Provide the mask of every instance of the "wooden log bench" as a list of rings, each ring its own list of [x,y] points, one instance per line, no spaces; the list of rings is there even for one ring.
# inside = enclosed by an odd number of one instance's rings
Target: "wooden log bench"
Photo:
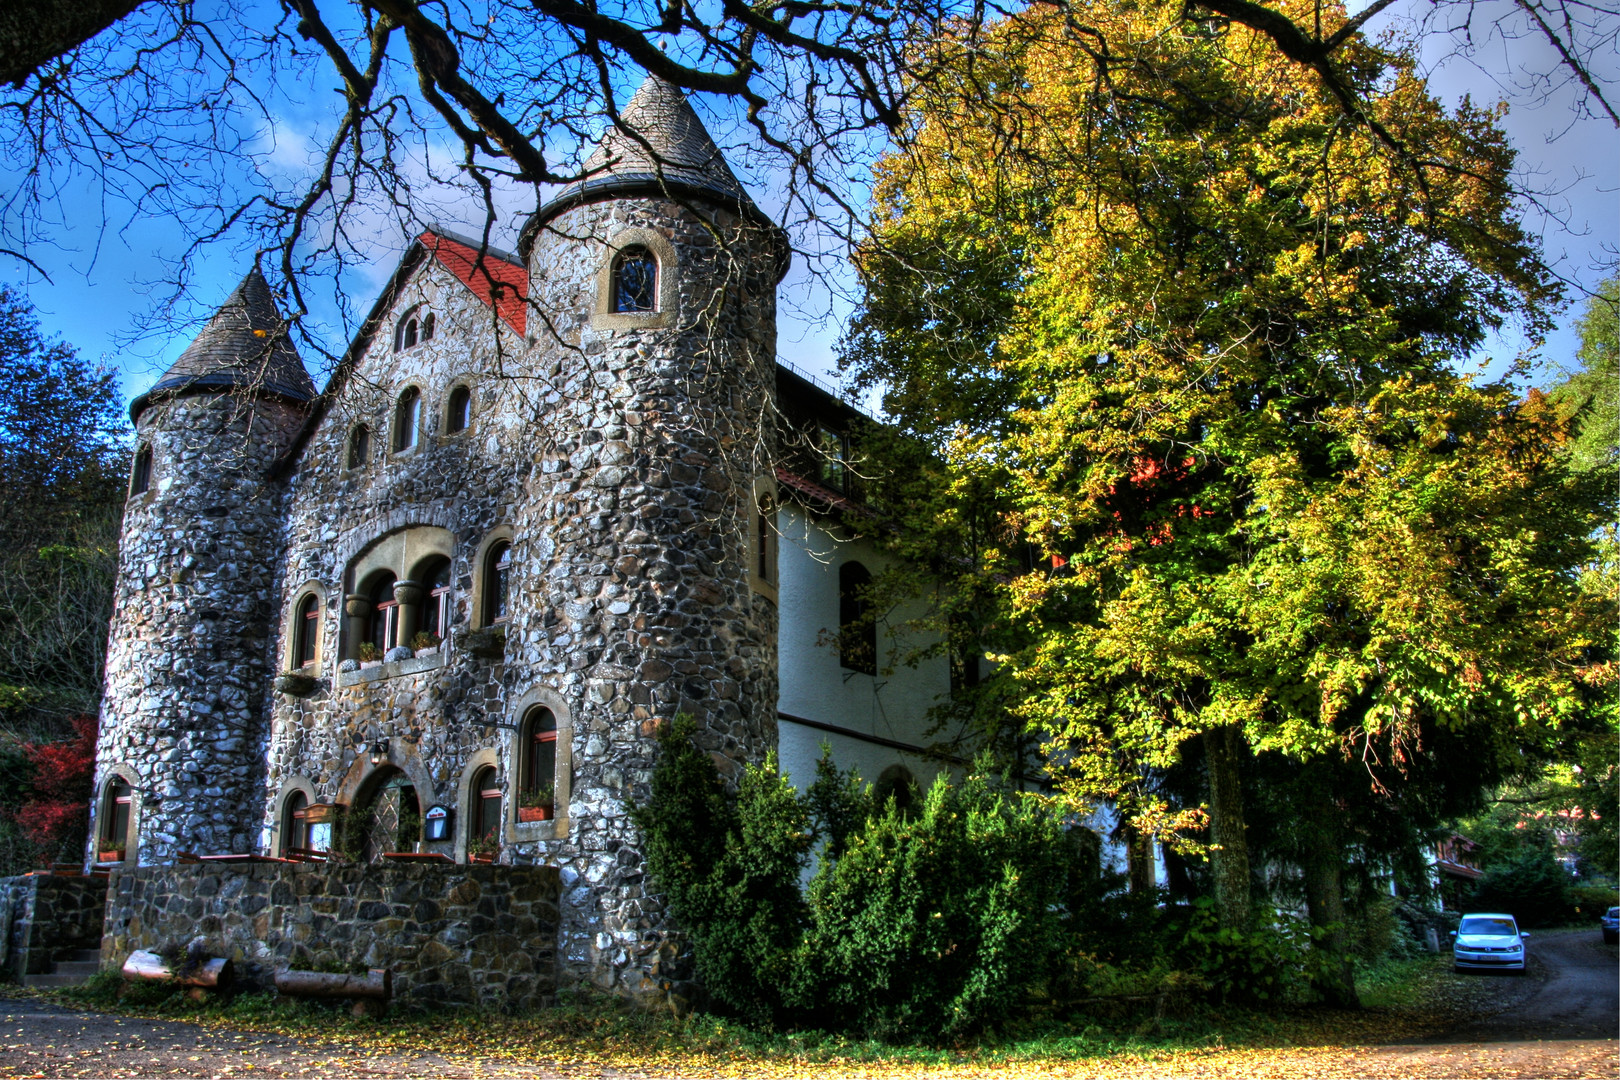
[[[124,979],[130,982],[152,981],[172,983],[187,988],[187,994],[194,1000],[203,1000],[209,990],[222,990],[228,987],[233,977],[232,963],[228,958],[213,958],[173,963],[160,954],[147,950],[135,950],[126,960],[121,970]]]
[[[286,969],[275,974],[275,986],[279,993],[291,996],[327,999],[353,999],[352,1011],[355,1016],[380,1015],[385,1012],[392,995],[392,978],[390,969],[371,969],[364,975]]]

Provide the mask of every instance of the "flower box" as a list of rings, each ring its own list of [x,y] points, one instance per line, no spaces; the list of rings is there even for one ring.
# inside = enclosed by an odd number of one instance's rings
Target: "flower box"
[[[521,806],[517,808],[518,822],[531,822],[548,821],[553,819],[554,809],[553,805],[542,805],[538,806]]]
[[[469,863],[474,864],[493,864],[496,856],[495,853],[473,853],[468,856]]]
[[[126,853],[126,849],[114,849],[112,850],[103,850],[98,853],[98,862],[106,863],[119,862],[125,861]]]

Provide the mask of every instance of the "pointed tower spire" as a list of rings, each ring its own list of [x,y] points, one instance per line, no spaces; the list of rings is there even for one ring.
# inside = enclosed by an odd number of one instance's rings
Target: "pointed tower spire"
[[[154,398],[200,392],[243,389],[270,394],[301,403],[312,400],[317,391],[290,339],[288,323],[282,318],[266,280],[255,265],[198,336],[150,390],[136,398],[130,407],[133,420]]]
[[[528,224],[518,247],[525,254],[537,227],[569,207],[613,195],[669,193],[685,197],[703,197],[751,217],[762,216],[681,90],[656,76],[647,77],[585,164],[586,179],[567,186],[539,210]]]

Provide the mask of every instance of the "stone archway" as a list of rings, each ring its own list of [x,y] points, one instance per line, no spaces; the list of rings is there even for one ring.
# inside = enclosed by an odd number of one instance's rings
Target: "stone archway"
[[[386,852],[414,851],[421,834],[421,807],[414,783],[403,770],[391,765],[379,768],[369,777],[358,792],[350,812],[360,816],[361,844],[359,855],[365,862],[378,862]]]

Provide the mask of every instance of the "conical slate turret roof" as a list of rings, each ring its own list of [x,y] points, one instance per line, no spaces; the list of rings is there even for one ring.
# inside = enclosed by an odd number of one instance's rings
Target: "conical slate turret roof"
[[[194,341],[150,390],[136,398],[131,407],[132,419],[155,397],[240,388],[302,402],[313,400],[316,390],[290,339],[286,321],[281,317],[268,285],[257,266],[241,282]]]
[[[703,196],[752,215],[759,211],[729,167],[723,155],[681,90],[656,76],[649,76],[621,112],[619,122],[612,127],[584,166],[589,178],[568,186],[538,211],[525,230],[525,242],[534,228],[568,207],[612,194],[667,191],[680,196]]]

